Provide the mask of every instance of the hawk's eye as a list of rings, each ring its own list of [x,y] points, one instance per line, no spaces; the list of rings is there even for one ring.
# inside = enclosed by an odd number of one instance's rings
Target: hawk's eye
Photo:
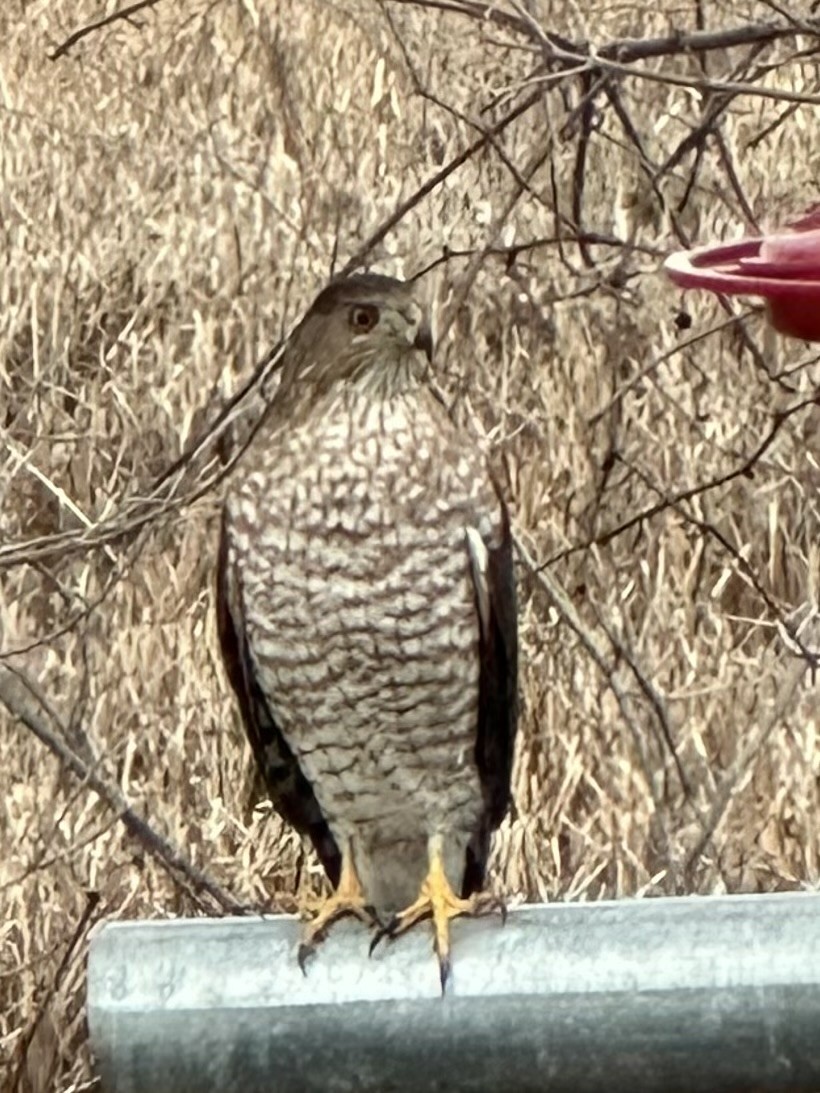
[[[351,309],[349,317],[349,322],[352,329],[357,332],[362,333],[366,333],[373,329],[379,318],[379,311],[377,307],[372,305],[357,305]]]

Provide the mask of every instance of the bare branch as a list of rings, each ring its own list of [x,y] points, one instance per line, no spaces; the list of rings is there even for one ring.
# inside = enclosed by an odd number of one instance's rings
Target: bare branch
[[[487,130],[475,141],[454,157],[412,194],[398,205],[392,214],[384,220],[347,262],[341,273],[345,276],[360,267],[367,256],[408,213],[453,173],[507,128],[511,123],[531,109],[543,97],[540,89],[528,96],[514,107],[498,122]]]
[[[79,28],[73,32],[49,55],[49,59],[54,61],[64,56],[80,41],[96,31],[121,20],[129,20],[140,11],[155,6],[160,0],[136,0],[136,2],[123,9],[118,10],[98,20]]]
[[[664,511],[688,500],[726,484],[740,477],[748,477],[774,441],[788,419],[803,410],[820,405],[820,395],[815,395],[775,415],[773,423],[769,431],[752,453],[733,469],[709,480],[673,494],[633,515],[616,526],[593,537],[556,553],[543,563],[543,567],[548,567],[576,553],[587,550],[592,546],[604,544]]]
[[[699,30],[651,38],[621,38],[596,46],[576,44],[540,27],[535,20],[500,9],[495,3],[484,3],[477,0],[390,0],[395,4],[432,9],[465,16],[475,20],[504,27],[536,42],[544,49],[553,51],[544,58],[576,64],[579,59],[609,60],[623,64],[665,56],[688,55],[772,42],[800,34],[820,34],[820,18],[799,20],[783,15],[784,23],[753,23],[716,31]]]
[[[48,1011],[51,1002],[61,985],[68,967],[81,939],[86,935],[89,929],[100,916],[98,907],[99,895],[95,892],[87,892],[85,906],[79,921],[74,929],[49,987],[15,1047],[16,1064],[8,1088],[14,1093],[29,1086],[23,1083],[24,1069],[29,1051],[40,1023]]]
[[[664,816],[666,809],[658,789],[658,771],[654,769],[646,748],[645,734],[635,715],[632,702],[614,666],[610,664],[606,649],[582,619],[564,590],[532,556],[517,534],[514,539],[517,553],[532,578],[540,585],[563,620],[577,636],[582,646],[602,673],[614,695],[624,721],[630,732],[657,815]],[[661,732],[673,758],[687,801],[691,801],[690,787],[673,742],[660,698],[643,673],[636,670],[633,662],[629,664],[656,714],[661,711]],[[677,865],[665,829],[662,835],[666,841],[665,854],[672,882],[676,884]],[[624,651],[617,641],[612,643],[617,655],[621,655]]]
[[[166,871],[175,882],[196,893],[204,893],[223,911],[234,914],[246,914],[249,909],[224,890],[194,865],[163,836],[153,829],[146,820],[135,813],[116,784],[105,779],[66,742],[67,729],[54,708],[40,692],[36,684],[18,671],[0,665],[0,700],[15,718],[25,725],[74,776],[80,779],[114,811],[129,833]]]
[[[749,735],[745,746],[741,748],[730,768],[724,776],[708,813],[703,822],[701,835],[688,851],[683,862],[683,874],[688,877],[727,814],[743,779],[752,777],[763,751],[764,746],[774,731],[787,716],[801,681],[809,669],[809,665],[804,661],[800,661],[791,667],[780,684],[769,716],[759,727],[757,731]]]

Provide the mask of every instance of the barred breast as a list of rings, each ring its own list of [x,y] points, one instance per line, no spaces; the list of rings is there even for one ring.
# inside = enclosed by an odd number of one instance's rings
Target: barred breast
[[[312,788],[337,843],[350,842],[364,889],[376,907],[394,909],[413,899],[427,869],[426,840],[434,832],[448,833],[447,873],[459,889],[466,845],[481,811],[481,789],[474,757],[478,706],[479,624],[465,536],[469,527],[489,538],[500,518],[500,507],[480,453],[463,450],[443,412],[426,391],[413,391],[380,402],[361,396],[340,397],[307,425],[287,428],[261,439],[246,476],[231,496],[232,553],[242,558],[242,596],[248,636],[259,680],[272,711]]]

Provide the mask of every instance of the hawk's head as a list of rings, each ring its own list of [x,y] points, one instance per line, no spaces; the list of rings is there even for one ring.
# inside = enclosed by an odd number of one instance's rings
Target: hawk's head
[[[385,396],[405,389],[421,379],[432,355],[432,339],[429,326],[415,285],[385,276],[367,273],[333,280],[319,295],[293,334],[283,363],[282,386],[294,395],[296,387],[322,394],[340,385],[354,384],[377,395]]]

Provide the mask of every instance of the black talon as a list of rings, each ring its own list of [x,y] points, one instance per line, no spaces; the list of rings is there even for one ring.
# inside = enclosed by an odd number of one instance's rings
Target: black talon
[[[307,963],[315,954],[315,947],[310,943],[300,943],[297,955],[297,961],[304,976],[307,977]]]
[[[449,955],[443,958],[439,954],[439,968],[442,997],[446,996],[446,987],[452,971],[452,964]]]
[[[395,936],[396,931],[400,923],[399,917],[395,915],[385,924],[380,926],[376,932],[369,946],[369,954],[371,957],[375,949],[382,939],[386,938],[391,939]]]

